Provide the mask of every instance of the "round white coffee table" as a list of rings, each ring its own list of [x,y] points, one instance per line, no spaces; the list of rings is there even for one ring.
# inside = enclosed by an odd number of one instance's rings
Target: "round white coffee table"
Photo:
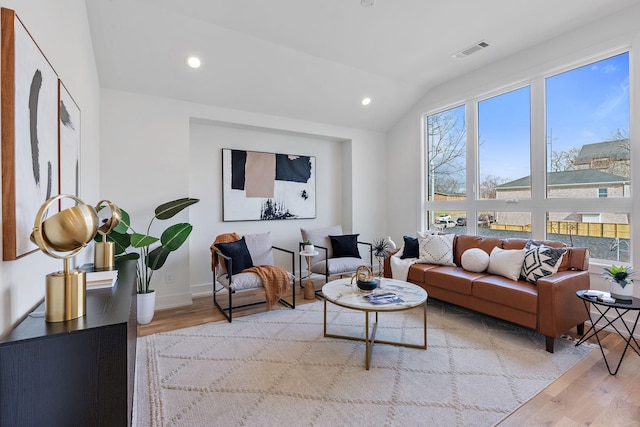
[[[427,349],[427,292],[421,287],[408,282],[392,279],[382,278],[377,288],[372,292],[361,291],[355,283],[351,284],[351,279],[340,279],[329,282],[323,286],[322,291],[324,298],[324,337],[330,337],[361,341],[365,341],[365,368],[369,370],[370,362],[378,321],[378,312],[392,312],[408,310],[423,306],[423,344],[419,344],[391,341],[377,340],[378,343],[423,349]],[[365,312],[365,338],[342,335],[331,334],[327,332],[327,301],[339,306]],[[364,297],[369,294],[392,293],[402,301],[381,304],[374,304]],[[370,312],[375,312],[375,321],[370,334],[369,317]]]

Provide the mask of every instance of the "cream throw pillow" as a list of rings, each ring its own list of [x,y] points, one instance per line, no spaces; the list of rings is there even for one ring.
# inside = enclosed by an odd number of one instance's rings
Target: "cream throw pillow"
[[[444,234],[442,235],[427,235],[423,238],[418,238],[419,248],[419,257],[416,263],[423,263],[454,266],[453,257],[453,242],[455,235],[453,234]]]
[[[515,281],[519,279],[523,264],[525,255],[525,249],[511,250],[507,250],[496,247],[494,247],[489,257],[489,264],[487,270],[488,273],[495,274],[508,278]]]

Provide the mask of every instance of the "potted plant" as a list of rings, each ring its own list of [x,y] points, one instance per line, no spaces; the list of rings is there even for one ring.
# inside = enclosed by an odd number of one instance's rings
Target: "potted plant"
[[[311,253],[315,252],[315,248],[311,241],[310,240],[306,240],[303,244],[303,251],[306,253]]]
[[[633,281],[629,278],[636,273],[634,272],[631,267],[625,266],[620,266],[612,265],[611,267],[605,268],[601,276],[610,282],[610,295],[617,300],[631,301],[633,294]]]
[[[124,209],[120,209],[122,218],[119,224],[111,233],[107,235],[107,240],[115,242],[115,258],[116,262],[127,260],[137,260],[137,284],[138,304],[137,311],[139,324],[147,324],[152,320],[155,308],[155,291],[149,288],[154,271],[159,270],[165,263],[170,253],[180,248],[192,231],[192,225],[188,223],[180,223],[172,225],[165,229],[159,238],[150,235],[151,226],[155,219],[162,220],[170,219],[186,208],[198,202],[200,199],[182,198],[159,205],[155,210],[154,214],[149,223],[145,234],[138,233],[131,227],[130,216]],[[134,248],[135,252],[126,252],[130,248]],[[102,239],[97,233],[96,239]]]
[[[390,244],[389,242],[390,238],[379,238],[374,240],[372,246],[373,255],[375,256],[378,262],[378,278],[382,277],[383,269],[383,259],[390,255]]]

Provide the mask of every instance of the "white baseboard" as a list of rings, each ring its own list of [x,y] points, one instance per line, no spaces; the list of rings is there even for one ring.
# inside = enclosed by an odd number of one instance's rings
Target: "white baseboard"
[[[183,294],[161,295],[163,296],[157,295],[156,298],[156,309],[162,309],[178,307],[192,305],[192,295],[187,293],[181,293]]]

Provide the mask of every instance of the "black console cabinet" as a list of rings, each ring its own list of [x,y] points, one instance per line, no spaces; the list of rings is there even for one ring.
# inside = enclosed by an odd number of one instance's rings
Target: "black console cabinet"
[[[136,261],[128,261],[119,266],[118,280],[112,289],[88,290],[86,315],[81,318],[63,322],[47,323],[44,318],[44,303],[40,306],[4,338],[0,342],[0,426],[130,426],[132,417],[137,332],[136,317]]]

